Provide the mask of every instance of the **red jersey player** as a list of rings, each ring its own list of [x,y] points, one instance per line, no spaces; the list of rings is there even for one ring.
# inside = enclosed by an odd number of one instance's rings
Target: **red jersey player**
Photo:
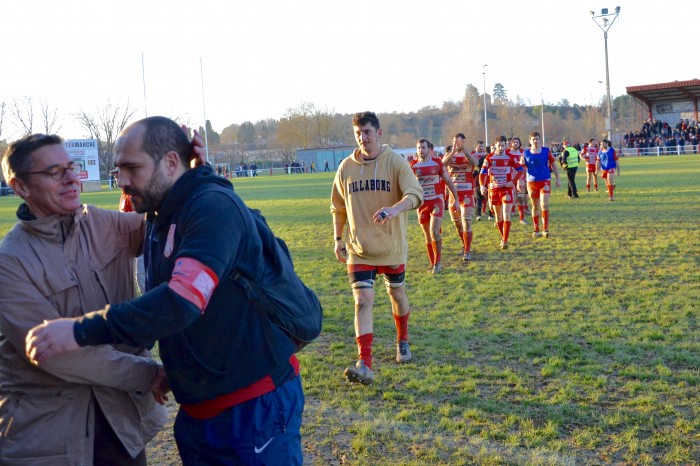
[[[442,161],[447,168],[456,188],[458,198],[459,208],[455,206],[450,207],[451,218],[463,243],[463,260],[467,262],[472,260],[471,245],[473,237],[472,226],[472,220],[474,213],[474,181],[472,172],[476,169],[478,162],[477,158],[467,153],[464,147],[465,137],[463,133],[457,133],[453,138],[452,149],[443,156]]]
[[[580,154],[580,158],[586,162],[586,172],[587,176],[586,181],[587,192],[590,192],[591,182],[592,180],[594,183],[594,187],[596,192],[598,191],[597,170],[596,162],[598,154],[598,143],[595,138],[590,138],[588,144]]]
[[[409,163],[423,190],[423,202],[418,209],[418,219],[426,240],[426,248],[430,262],[429,273],[438,274],[442,272],[443,268],[441,264],[441,249],[442,245],[441,228],[445,204],[443,182],[450,191],[454,200],[458,196],[455,186],[450,177],[444,169],[441,159],[431,155],[430,142],[422,138],[416,143],[417,158]],[[457,200],[453,203],[458,206]]]
[[[486,156],[481,169],[479,178],[482,196],[488,191],[490,200],[496,215],[496,222],[502,238],[500,244],[502,249],[508,249],[508,240],[511,223],[511,214],[513,199],[513,187],[522,176],[524,172],[522,167],[515,157],[505,151],[506,141],[505,136],[499,136],[493,144],[494,152]]]
[[[524,175],[517,181],[516,188],[516,196],[515,201],[516,201],[519,214],[519,218],[520,224],[526,225],[529,223],[525,220],[525,216],[528,205],[527,187]],[[521,141],[519,137],[513,137],[511,143],[509,153],[516,158],[516,160],[520,161],[523,154],[522,145]],[[527,173],[526,169],[524,166],[525,174]]]
[[[473,176],[475,183],[476,207],[476,220],[480,221],[482,216],[488,212],[489,220],[493,220],[488,203],[488,198],[481,195],[479,187],[479,179],[478,177],[480,168],[487,154],[484,141],[478,140],[474,149],[471,153],[477,160],[477,166],[473,172]]]

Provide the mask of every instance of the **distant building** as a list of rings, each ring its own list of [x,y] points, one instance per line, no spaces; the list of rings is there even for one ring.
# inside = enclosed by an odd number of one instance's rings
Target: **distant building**
[[[300,163],[303,161],[308,169],[313,161],[317,171],[323,171],[327,160],[331,171],[335,171],[342,160],[352,153],[357,146],[342,146],[340,147],[336,147],[312,149],[302,149],[296,150],[296,161]]]
[[[678,122],[681,118],[698,121],[698,110],[700,98],[700,80],[695,79],[686,81],[678,81],[638,86],[630,86],[626,88],[627,93],[645,106],[648,112],[648,117],[669,122]]]
[[[306,166],[310,167],[311,162],[314,162],[317,171],[323,171],[327,160],[331,171],[335,171],[342,160],[351,154],[358,147],[354,146],[343,146],[338,147],[311,149],[302,149],[296,150],[296,161],[300,163],[305,162]],[[415,155],[416,151],[415,147],[409,148],[393,148],[394,151],[403,157],[408,160]],[[436,153],[444,154],[445,148],[444,146],[435,147]]]

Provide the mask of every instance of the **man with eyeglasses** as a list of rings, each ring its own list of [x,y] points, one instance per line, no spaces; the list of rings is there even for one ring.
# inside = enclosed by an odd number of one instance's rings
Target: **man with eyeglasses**
[[[1,161],[4,177],[23,200],[17,211],[18,222],[0,243],[0,408],[0,465],[32,464],[146,465],[145,444],[164,426],[165,412],[161,406],[169,389],[162,366],[150,358],[147,350],[122,344],[86,347],[50,360],[40,366],[31,364],[25,354],[25,336],[32,327],[51,319],[82,316],[86,312],[130,299],[134,297],[133,260],[141,251],[145,228],[144,215],[105,210],[81,204],[78,166],[71,160],[59,136],[34,134],[12,142]]]

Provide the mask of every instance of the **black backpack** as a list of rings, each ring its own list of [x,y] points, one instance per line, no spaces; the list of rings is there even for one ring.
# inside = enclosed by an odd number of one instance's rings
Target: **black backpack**
[[[228,277],[243,289],[251,302],[251,306],[258,310],[261,316],[269,319],[271,323],[283,330],[296,345],[296,351],[300,350],[317,337],[321,333],[323,311],[315,292],[307,287],[295,273],[291,256],[285,242],[273,234],[259,210],[245,207],[250,211],[262,242],[263,260],[264,265],[255,277],[246,275],[238,270],[234,270]],[[270,331],[267,336],[270,345],[274,342]]]

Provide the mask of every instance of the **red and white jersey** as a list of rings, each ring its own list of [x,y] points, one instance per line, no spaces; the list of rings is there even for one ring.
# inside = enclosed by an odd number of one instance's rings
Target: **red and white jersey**
[[[448,171],[455,185],[458,194],[462,192],[474,192],[474,182],[472,172],[475,168],[475,167],[471,165],[466,155],[461,152],[457,152],[452,157],[448,165],[447,164]]]
[[[510,149],[506,149],[506,153],[509,154],[519,163],[521,159],[524,152],[520,149],[516,151]],[[516,170],[514,167],[512,170],[513,176],[517,170]]]
[[[479,161],[484,158],[487,154],[486,152],[480,152],[472,151],[471,154],[472,155],[476,157],[477,161]]]
[[[523,170],[523,168],[515,157],[508,152],[502,154],[498,154],[492,153],[486,156],[480,172],[482,174],[488,175],[488,189],[505,188],[513,188],[514,173]]]
[[[587,164],[590,165],[595,165],[598,153],[598,148],[589,145],[581,154],[581,157],[585,159]]]
[[[441,159],[436,157],[432,157],[424,161],[416,159],[409,163],[423,190],[424,201],[436,199],[444,199],[444,188],[441,184],[444,168]]]

